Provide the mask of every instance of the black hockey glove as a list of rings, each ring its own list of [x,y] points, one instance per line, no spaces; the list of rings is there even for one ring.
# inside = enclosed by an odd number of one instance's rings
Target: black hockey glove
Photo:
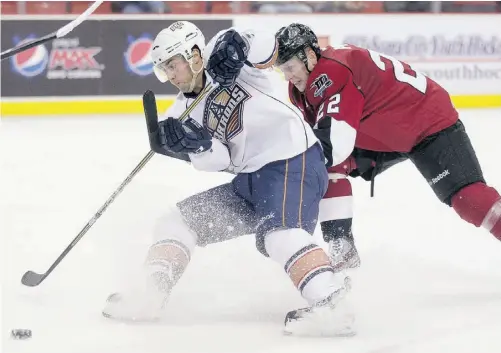
[[[203,127],[193,119],[189,118],[184,122],[182,122],[174,118],[170,117],[165,120],[158,123],[159,128],[156,133],[155,139],[157,145],[154,151],[158,153],[165,151],[177,153],[200,153],[206,151],[212,147],[212,138],[208,130]]]
[[[356,165],[356,169],[352,170],[348,175],[354,178],[357,177],[362,177],[364,180],[369,181],[372,179],[372,175],[376,166],[377,157],[380,152],[366,151],[360,151],[359,149],[355,148],[352,155],[355,160]]]
[[[243,66],[247,59],[249,48],[247,41],[243,39],[241,35],[234,30],[229,30],[218,38],[216,42],[213,50],[209,58],[207,66],[207,71],[214,81],[218,82],[223,87],[229,87],[234,84]]]

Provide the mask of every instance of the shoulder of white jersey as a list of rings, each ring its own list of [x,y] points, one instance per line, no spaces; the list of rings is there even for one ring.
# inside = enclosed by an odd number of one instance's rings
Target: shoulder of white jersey
[[[237,82],[242,82],[249,85],[254,86],[254,88],[264,91],[270,92],[270,90],[274,91],[278,91],[283,90],[287,96],[287,88],[288,82],[284,80],[280,73],[271,68],[267,69],[259,69],[245,65],[242,69],[237,79]]]
[[[278,55],[278,43],[273,32],[253,29],[241,29],[239,31],[245,40],[249,42],[250,49],[249,50],[248,60],[255,68],[262,69],[267,69],[272,67],[276,60]]]
[[[168,108],[166,110],[164,114],[164,118],[171,117],[178,118],[183,112],[186,108],[186,98],[183,94],[182,92],[179,92],[174,100],[172,105]]]

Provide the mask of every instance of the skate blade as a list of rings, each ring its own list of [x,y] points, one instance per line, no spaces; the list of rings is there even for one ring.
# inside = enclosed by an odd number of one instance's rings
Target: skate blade
[[[153,315],[137,316],[130,315],[124,316],[119,316],[109,313],[105,307],[102,311],[102,316],[108,319],[117,321],[125,323],[133,323],[137,324],[142,323],[156,323],[162,320],[162,316],[160,314],[157,316]],[[122,297],[120,293],[113,293],[107,297],[106,304],[111,304],[116,303],[122,300]]]
[[[109,314],[103,311],[102,313],[103,317],[104,317],[111,320],[124,323],[138,324],[145,323],[157,323],[161,321],[161,317],[154,317],[156,318],[148,317],[118,317],[114,315]]]
[[[320,327],[316,325],[302,325],[298,322],[297,325],[289,325],[283,329],[283,333],[285,336],[304,337],[330,337],[334,338],[351,337],[356,336],[356,332],[353,326],[341,326],[328,328],[324,327]]]
[[[311,338],[346,338],[353,337],[357,335],[356,331],[350,329],[345,332],[318,332],[312,333],[302,332],[292,332],[284,330],[283,332],[284,336],[298,337]]]
[[[286,323],[283,331],[285,335],[293,336],[316,337],[351,337],[356,335],[355,324],[355,316],[352,310],[348,309],[346,306],[346,302],[343,302],[344,305],[335,309],[327,308],[317,308],[307,313],[305,317],[290,321]]]

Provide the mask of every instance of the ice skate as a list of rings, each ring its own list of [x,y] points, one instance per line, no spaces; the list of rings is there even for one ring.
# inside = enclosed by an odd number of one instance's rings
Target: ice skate
[[[355,319],[354,312],[347,296],[348,289],[342,288],[332,294],[324,300],[311,307],[294,310],[286,314],[284,331],[285,335],[304,336],[340,337],[351,336],[355,335],[354,324]]]
[[[340,272],[349,269],[354,269],[360,267],[360,258],[357,250],[355,246],[353,238],[344,237],[340,237],[330,241],[329,242],[328,254],[332,265],[336,272]]]
[[[168,300],[170,291],[160,286],[161,278],[166,274],[160,273],[156,273],[147,279],[143,285],[120,293],[113,293],[107,298],[105,306],[102,312],[103,316],[112,319],[127,321],[142,322],[157,321],[162,318],[166,304]]]

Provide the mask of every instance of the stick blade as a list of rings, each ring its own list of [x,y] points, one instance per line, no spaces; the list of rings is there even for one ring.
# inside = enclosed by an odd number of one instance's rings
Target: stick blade
[[[21,283],[26,286],[32,287],[37,286],[44,280],[45,276],[34,272],[32,271],[27,271],[23,276],[21,280]]]
[[[154,147],[152,140],[153,136],[157,133],[158,127],[158,114],[155,95],[153,91],[147,90],[143,95],[143,105],[146,122],[149,136],[150,146],[153,151],[155,146]],[[192,162],[187,154],[183,153],[176,153],[167,151],[163,151],[162,154],[170,157],[188,162]]]
[[[153,91],[147,90],[143,95],[143,105],[146,122],[148,131],[150,134],[155,132],[158,128],[158,115],[155,95]]]

